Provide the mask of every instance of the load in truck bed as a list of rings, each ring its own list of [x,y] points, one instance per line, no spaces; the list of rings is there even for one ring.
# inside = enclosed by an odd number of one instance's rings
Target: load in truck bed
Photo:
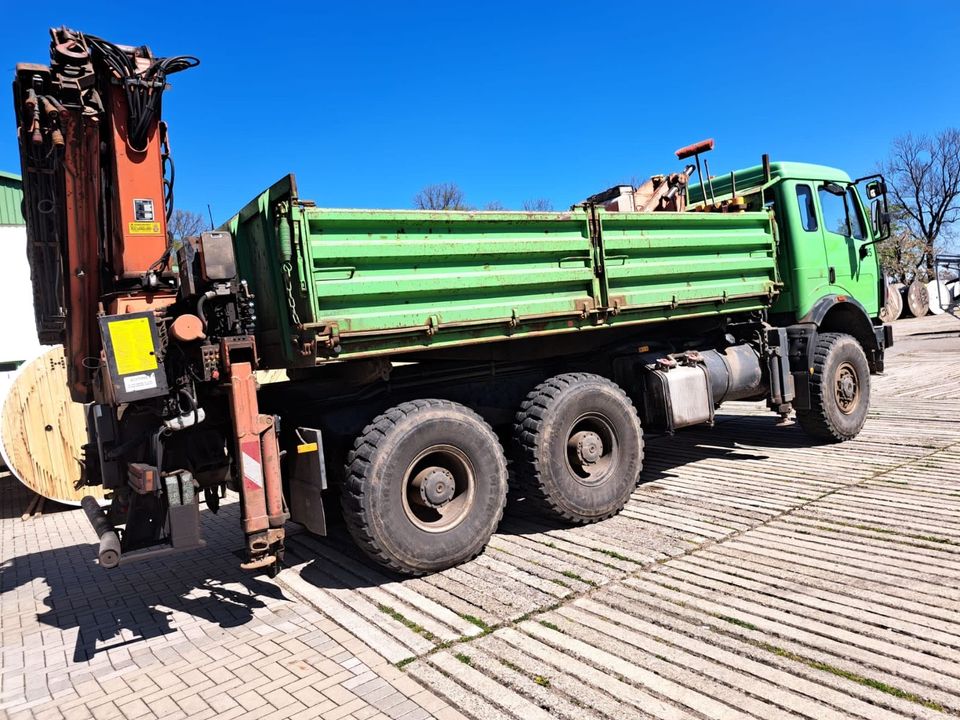
[[[443,211],[326,209],[299,200],[292,174],[262,193],[226,224],[235,239],[239,271],[256,297],[258,348],[269,367],[305,367],[331,360],[386,355],[552,333],[578,332],[628,324],[757,310],[770,306],[779,288],[773,220],[767,212],[715,213],[687,212],[626,213],[580,205],[566,212]]]

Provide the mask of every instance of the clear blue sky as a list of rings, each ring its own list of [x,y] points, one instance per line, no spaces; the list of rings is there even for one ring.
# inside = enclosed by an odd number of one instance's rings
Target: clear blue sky
[[[209,201],[218,223],[286,172],[296,172],[302,196],[325,206],[409,207],[415,191],[428,182],[457,181],[475,206],[496,200],[511,208],[532,197],[548,197],[558,209],[618,182],[679,168],[672,150],[703,137],[715,137],[718,149],[709,157],[715,173],[758,163],[760,156],[838,165],[853,175],[869,172],[886,153],[893,137],[906,131],[931,132],[960,123],[960,2],[807,2],[653,3],[458,3],[454,2],[272,3],[171,1],[161,4],[46,2],[4,3],[0,69],[10,79],[17,61],[46,62],[49,26],[65,24],[123,44],[148,44],[160,55],[195,54],[201,67],[173,76],[164,103],[176,162],[178,207],[205,212]],[[19,171],[12,113],[0,113],[0,169]]]

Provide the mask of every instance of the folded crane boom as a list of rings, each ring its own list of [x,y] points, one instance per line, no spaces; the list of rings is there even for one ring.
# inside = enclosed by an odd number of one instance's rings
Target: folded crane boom
[[[253,370],[256,364],[253,300],[236,274],[231,238],[214,232],[175,248],[167,227],[173,208],[173,162],[161,110],[168,75],[197,66],[194,57],[156,58],[148,47],[124,47],[62,27],[51,31],[51,65],[17,65],[14,87],[24,182],[29,257],[33,275],[38,333],[42,342],[65,344],[71,393],[77,402],[91,403],[86,464],[88,484],[103,484],[113,497],[108,511],[96,522],[107,565],[200,545],[198,494],[215,499],[223,486],[241,493],[249,563],[270,564],[282,553],[284,511],[274,419],[259,412]],[[230,392],[229,414],[216,396]],[[244,483],[232,467],[238,457]],[[87,502],[88,515],[102,513]],[[115,526],[122,526],[118,547]]]

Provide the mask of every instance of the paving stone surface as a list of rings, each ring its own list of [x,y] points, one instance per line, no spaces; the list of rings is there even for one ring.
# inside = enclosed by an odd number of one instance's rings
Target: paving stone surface
[[[366,562],[339,526],[324,540],[301,533],[290,538],[289,567],[274,581],[241,573],[232,551],[240,542],[235,503],[203,517],[207,550],[103,573],[95,566],[93,538],[81,511],[56,508],[33,520],[19,520],[28,498],[13,480],[0,478],[0,714],[55,718],[221,717],[474,718],[933,718],[960,715],[960,318],[949,315],[896,323],[897,342],[884,375],[872,377],[874,400],[866,428],[854,442],[814,447],[797,426],[781,426],[759,403],[726,405],[716,427],[683,431],[672,438],[649,438],[643,480],[622,515],[594,526],[570,528],[524,514],[522,502],[515,503],[484,555],[469,564],[421,579],[401,580]]]
[[[43,515],[25,521],[20,518],[31,497],[9,474],[0,480],[0,718],[124,718],[322,718],[426,720],[463,718],[447,702],[429,692],[330,617],[269,580],[242,572],[232,551],[240,542],[237,503],[229,503],[216,515],[203,513],[207,550],[104,572],[96,566],[94,537],[81,510],[46,504]]]

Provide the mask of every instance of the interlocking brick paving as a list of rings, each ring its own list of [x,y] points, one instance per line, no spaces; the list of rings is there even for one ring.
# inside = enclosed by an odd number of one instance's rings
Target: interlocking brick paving
[[[241,572],[232,550],[240,543],[237,503],[227,503],[216,516],[205,511],[203,522],[208,548],[161,561],[149,561],[108,571],[97,568],[95,539],[82,511],[46,503],[43,516],[23,521],[19,517],[30,500],[27,490],[8,475],[0,478],[0,634],[0,716],[49,718],[252,717],[401,718],[460,717],[334,621],[265,579]]]

